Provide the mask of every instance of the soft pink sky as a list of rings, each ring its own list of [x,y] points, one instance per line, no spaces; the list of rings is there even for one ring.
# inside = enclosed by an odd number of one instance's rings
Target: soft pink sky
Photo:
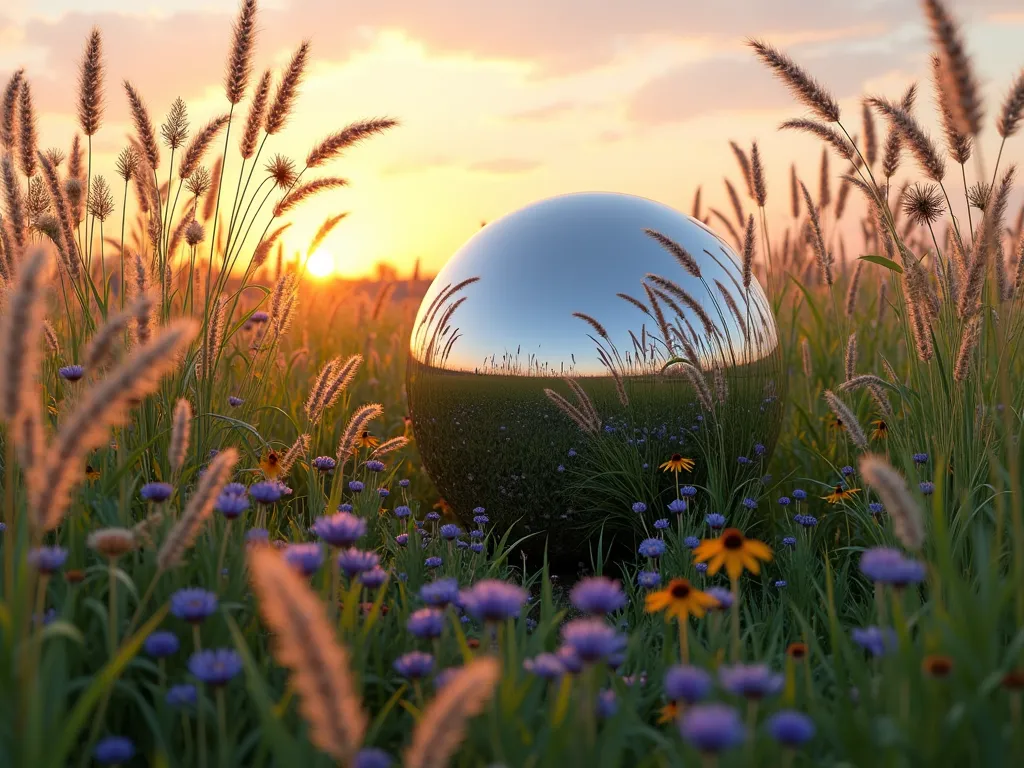
[[[727,140],[759,141],[766,159],[770,206],[781,214],[788,205],[788,165],[794,158],[815,191],[820,147],[813,139],[775,131],[779,121],[804,113],[742,45],[746,36],[765,37],[784,48],[839,96],[852,130],[860,131],[858,95],[866,91],[895,97],[914,78],[922,82],[919,113],[932,125],[926,30],[915,0],[724,0],[717,2],[674,0],[376,0],[364,4],[321,0],[263,0],[256,67],[279,69],[304,36],[312,39],[313,63],[288,128],[266,148],[302,159],[315,140],[354,119],[384,114],[402,119],[403,127],[353,151],[330,170],[351,179],[351,188],[327,193],[297,214],[288,245],[301,248],[327,214],[352,211],[324,244],[338,272],[349,276],[369,272],[379,259],[406,269],[419,257],[426,272],[436,270],[479,225],[538,198],[566,192],[601,189],[644,195],[688,211],[697,184],[703,184],[706,203],[728,211],[721,176],[738,177]],[[176,95],[186,99],[195,126],[226,109],[221,80],[237,0],[5,0],[0,11],[0,79],[17,66],[27,67],[41,113],[41,145],[66,147],[77,125],[73,113],[78,62],[86,33],[95,23],[105,32],[108,115],[94,145],[101,171],[112,177],[112,162],[130,128],[120,80],[128,78],[141,89],[158,123]],[[992,116],[1023,61],[1024,12],[1019,0],[960,0],[950,5],[966,25]],[[994,161],[996,133],[987,128],[985,158]],[[1020,136],[1003,157],[1024,159]]]

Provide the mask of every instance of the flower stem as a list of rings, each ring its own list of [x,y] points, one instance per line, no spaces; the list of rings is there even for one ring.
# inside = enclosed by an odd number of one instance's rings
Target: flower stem
[[[740,621],[739,598],[738,579],[731,579],[731,591],[733,599],[731,607],[732,654],[734,662],[740,662]]]
[[[198,761],[200,768],[206,768],[207,762],[206,745],[205,722],[203,706],[203,686],[200,681],[197,685],[197,743]],[[199,626],[198,624],[193,624],[193,631],[194,649],[195,653],[201,652],[201,640]]]

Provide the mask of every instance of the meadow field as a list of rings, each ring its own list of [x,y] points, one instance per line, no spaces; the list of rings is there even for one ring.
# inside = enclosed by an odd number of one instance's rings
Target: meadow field
[[[903,94],[867,95],[856,114],[843,113],[827,86],[767,42],[748,40],[752,54],[794,95],[794,118],[783,126],[824,143],[831,165],[796,161],[790,178],[766,177],[758,147],[733,143],[732,210],[704,209],[698,189],[691,214],[732,242],[776,312],[783,383],[772,397],[741,383],[764,375],[744,368],[726,388],[694,358],[646,377],[586,381],[577,419],[543,394],[572,386],[560,377],[434,372],[408,355],[423,282],[360,285],[310,276],[306,262],[344,217],[340,209],[300,251],[287,239],[290,213],[344,183],[345,159],[400,123],[380,117],[336,126],[301,159],[272,154],[310,66],[305,42],[280,71],[254,76],[256,0],[242,0],[224,75],[224,117],[194,126],[182,101],[157,114],[122,73],[106,71],[103,29],[83,41],[74,145],[55,149],[36,130],[29,71],[15,71],[0,96],[0,766],[523,766],[1018,766],[1024,753],[1024,499],[1022,495],[1024,212],[1010,209],[1016,171],[1002,159],[1024,116],[1024,73],[1009,73],[1006,99],[985,109],[958,22],[941,0],[921,2],[934,41],[933,79]],[[134,127],[114,168],[94,165],[91,147],[111,99],[128,99]],[[480,498],[439,492],[456,472],[479,476]],[[523,509],[517,481],[551,488],[546,509]],[[743,431],[764,408],[779,409],[780,433]],[[425,404],[406,402],[409,377],[433,374]],[[933,139],[920,126],[932,91],[943,132]],[[558,444],[536,442],[534,419],[559,421]],[[789,199],[789,217],[766,216],[767,196]],[[472,467],[445,449],[456,442],[473,455]],[[636,424],[662,424],[636,439]]]

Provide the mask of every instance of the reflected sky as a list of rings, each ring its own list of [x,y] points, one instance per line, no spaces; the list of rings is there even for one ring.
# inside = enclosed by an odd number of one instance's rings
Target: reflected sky
[[[765,357],[779,346],[771,310],[756,280],[751,283],[748,304],[739,260],[728,244],[699,221],[646,198],[612,193],[580,193],[542,200],[481,228],[443,267],[423,299],[411,339],[411,354],[418,362],[451,370],[528,375],[603,375],[611,365],[624,375],[646,373],[661,367],[670,357],[698,357],[701,367],[734,366]],[[698,263],[702,279],[690,275],[666,249],[644,231],[653,229],[684,247]],[[618,295],[626,294],[644,305],[646,311]],[[605,363],[597,350],[604,348]]]

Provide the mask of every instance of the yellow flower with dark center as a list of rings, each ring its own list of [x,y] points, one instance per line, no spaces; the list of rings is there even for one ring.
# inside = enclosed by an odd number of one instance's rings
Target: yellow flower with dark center
[[[949,676],[953,668],[953,661],[949,656],[933,654],[925,657],[922,664],[922,668],[926,675],[936,678],[945,678]]]
[[[277,452],[270,450],[260,461],[259,465],[265,477],[269,480],[277,480],[281,473],[280,457]]]
[[[101,474],[98,469],[94,468],[92,465],[87,464],[85,470],[86,478],[91,481],[94,481],[100,478]]]
[[[665,724],[675,722],[679,715],[681,710],[677,703],[674,701],[670,701],[659,710],[658,724]]]
[[[789,657],[798,660],[803,660],[808,654],[808,646],[802,642],[794,642],[787,647],[786,652]]]
[[[661,469],[667,472],[672,472],[676,474],[682,471],[692,471],[695,465],[695,460],[683,457],[679,454],[672,454],[669,460],[660,465]]]
[[[820,498],[825,500],[830,504],[836,504],[853,497],[861,489],[857,488],[845,488],[841,485],[836,485],[833,492]]]
[[[838,431],[845,431],[846,427],[842,420],[835,416],[830,414],[828,418],[829,418],[829,427]]]
[[[878,419],[871,422],[874,428],[871,434],[871,439],[876,440],[883,440],[887,437],[888,431],[888,427],[885,421],[881,419]]]
[[[646,599],[646,609],[647,613],[665,612],[666,618],[677,617],[681,623],[687,621],[690,615],[700,618],[706,613],[707,609],[717,607],[719,601],[714,597],[693,587],[687,579],[677,578],[671,580],[665,589],[649,594]]]
[[[362,448],[372,448],[378,446],[380,440],[368,431],[364,430],[356,439],[356,444]]]
[[[453,509],[451,505],[443,498],[439,498],[439,500],[434,504],[432,508],[440,511],[442,515],[450,515],[453,513]]]
[[[762,542],[745,538],[742,532],[735,528],[726,528],[719,537],[705,540],[693,550],[695,562],[708,562],[708,573],[712,576],[724,567],[731,580],[736,581],[745,569],[756,575],[760,569],[760,561],[769,561],[772,557],[772,550]]]

